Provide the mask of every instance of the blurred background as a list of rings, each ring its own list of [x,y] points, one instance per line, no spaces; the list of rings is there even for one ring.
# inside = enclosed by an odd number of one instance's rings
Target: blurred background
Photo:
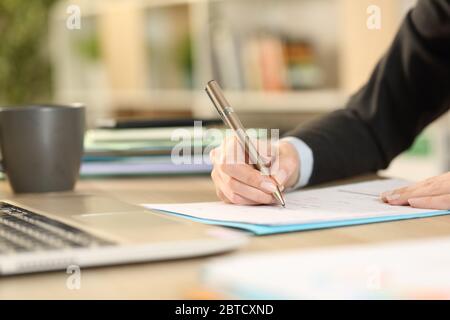
[[[415,4],[413,0],[122,0],[0,0],[0,105],[24,104],[41,102],[64,103],[81,102],[87,105],[89,127],[94,128],[101,118],[147,119],[199,117],[204,118],[215,117],[215,112],[203,91],[204,84],[211,79],[217,79],[226,90],[226,94],[247,127],[278,128],[285,131],[309,119],[343,106],[350,94],[364,84],[375,64],[388,47],[404,15]],[[449,117],[434,124],[419,137],[413,147],[398,158],[385,174],[417,180],[450,169]],[[370,30],[366,25],[369,5],[377,5],[381,11],[381,29]],[[68,20],[74,17],[73,5],[81,11],[79,28],[68,25]]]

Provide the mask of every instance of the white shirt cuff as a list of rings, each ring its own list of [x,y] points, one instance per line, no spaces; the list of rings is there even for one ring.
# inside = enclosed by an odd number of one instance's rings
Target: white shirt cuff
[[[289,136],[291,137],[286,137],[281,139],[281,141],[285,141],[291,143],[297,151],[300,162],[300,176],[296,184],[291,189],[296,189],[307,185],[309,181],[312,174],[314,161],[313,154],[311,149],[305,142],[298,138]]]

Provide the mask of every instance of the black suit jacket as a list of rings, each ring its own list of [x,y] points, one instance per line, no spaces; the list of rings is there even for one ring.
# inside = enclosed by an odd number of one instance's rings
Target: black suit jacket
[[[313,150],[314,164],[310,184],[376,171],[387,167],[393,158],[410,146],[418,134],[429,124],[448,110],[450,106],[450,0],[422,0],[409,12],[402,24],[389,50],[379,62],[366,85],[351,97],[345,109],[336,111],[314,121],[302,125],[288,134],[302,139]]]

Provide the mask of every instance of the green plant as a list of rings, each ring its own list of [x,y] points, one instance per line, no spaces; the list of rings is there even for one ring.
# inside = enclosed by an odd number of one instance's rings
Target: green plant
[[[100,45],[98,35],[95,31],[89,34],[79,38],[75,43],[77,51],[81,58],[85,59],[87,61],[91,62],[95,62],[99,60],[101,56]]]
[[[0,0],[0,103],[5,104],[19,104],[35,102],[49,98],[51,90],[50,79],[51,75],[46,42],[48,27],[48,13],[50,8],[57,0]]]

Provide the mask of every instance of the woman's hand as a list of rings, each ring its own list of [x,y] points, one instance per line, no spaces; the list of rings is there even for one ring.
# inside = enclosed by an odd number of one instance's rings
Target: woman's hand
[[[272,177],[262,175],[259,171],[249,164],[237,139],[233,136],[228,138],[218,147],[212,150],[210,154],[211,159],[214,166],[211,176],[216,187],[216,192],[219,198],[225,202],[242,205],[248,205],[269,204],[277,202],[272,195],[276,188],[276,181],[282,190],[293,186],[298,181],[299,175],[300,162],[296,149],[288,142],[280,141],[277,145],[273,146],[269,145],[268,142],[259,140],[255,144],[259,152],[266,160],[270,169]]]
[[[407,187],[383,193],[381,196],[382,200],[392,205],[410,205],[411,207],[429,209],[450,210],[450,172],[434,177],[430,178]]]

